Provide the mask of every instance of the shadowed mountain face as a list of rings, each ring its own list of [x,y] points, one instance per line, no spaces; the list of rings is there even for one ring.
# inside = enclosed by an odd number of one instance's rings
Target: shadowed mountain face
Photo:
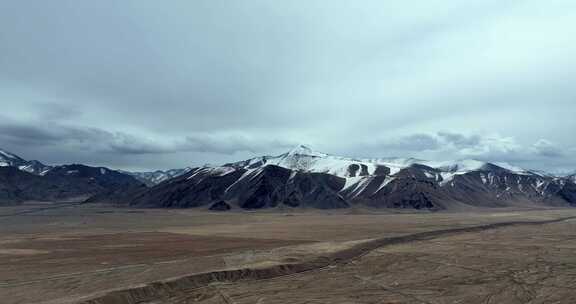
[[[0,167],[16,167],[24,171],[34,174],[41,175],[45,173],[53,167],[45,165],[37,160],[28,161],[23,159],[18,156],[6,151],[0,150]]]
[[[576,206],[575,185],[573,179],[542,175],[504,164],[499,165],[470,160],[451,162],[430,162],[411,159],[373,159],[367,160],[339,157],[313,151],[306,147],[301,146],[289,152],[275,157],[261,157],[217,167],[194,168],[185,174],[134,195],[124,202],[134,206],[177,207],[221,206],[225,204],[233,208],[254,209],[285,207],[298,207],[328,209],[364,206],[379,208],[393,208],[435,210],[475,207],[500,207],[521,205],[538,206]]]
[[[80,164],[56,166],[47,166],[35,161],[26,161],[12,154],[4,152],[3,156],[10,156],[10,163],[4,159],[4,166],[0,166],[0,204],[9,204],[32,200],[45,201],[80,200],[96,195],[110,197],[116,197],[122,193],[131,193],[136,190],[146,188],[143,184],[130,176],[116,171],[101,167],[91,167]],[[36,164],[42,171],[26,170]]]
[[[103,167],[93,167],[77,164],[70,165],[63,165],[54,167],[44,175],[47,178],[54,180],[62,180],[80,182],[89,185],[94,185],[106,189],[116,189],[129,188],[135,186],[142,185],[136,179],[126,174]]]
[[[245,169],[234,169],[229,167],[215,168],[197,168],[182,176],[168,181],[146,191],[136,196],[130,200],[130,204],[144,206],[179,207],[195,207],[209,205],[216,202],[225,201],[244,209],[254,209],[271,208],[280,206],[297,207],[311,207],[323,209],[350,207],[342,196],[338,193],[345,181],[341,178],[328,174],[299,172],[273,165],[268,165],[261,168],[249,170]]]
[[[59,166],[52,166],[46,165],[36,160],[26,160],[12,153],[6,151],[0,150],[0,167],[16,167],[23,171],[38,175],[44,175],[53,169]],[[159,170],[147,172],[139,172],[117,171],[125,174],[130,175],[146,185],[151,186],[156,185],[164,181],[178,176],[187,172],[192,169],[187,167],[188,168],[164,170]]]
[[[27,162],[23,159],[18,156],[8,152],[0,150],[0,166],[6,167],[10,166],[13,167],[17,167],[26,164]]]
[[[122,174],[118,172],[103,168],[97,168],[80,165],[65,165],[57,168],[43,176],[33,174],[20,170],[15,167],[0,167],[0,204],[6,204],[32,200],[43,201],[82,200],[97,195],[105,195],[108,197],[114,197],[122,193],[129,193],[137,189],[143,189],[145,186],[130,176]]]

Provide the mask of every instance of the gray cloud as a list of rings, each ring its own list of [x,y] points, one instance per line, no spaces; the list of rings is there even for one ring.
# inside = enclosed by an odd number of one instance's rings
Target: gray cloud
[[[82,112],[76,107],[72,105],[68,105],[60,104],[56,102],[46,102],[42,103],[36,103],[37,120],[44,121],[51,121],[55,122],[79,119],[82,117]]]
[[[393,138],[387,140],[382,142],[375,143],[372,149],[384,151],[396,150],[397,151],[412,151],[431,150],[435,150],[439,148],[441,144],[440,137],[428,134],[411,134],[411,135]]]
[[[532,148],[534,152],[538,155],[540,155],[546,157],[561,157],[565,155],[565,154],[562,148],[551,142],[547,140],[543,139],[539,139],[536,143],[533,144]]]
[[[423,159],[447,160],[454,159],[474,159],[495,162],[509,162],[513,164],[521,164],[528,169],[535,169],[554,168],[559,170],[564,167],[568,167],[573,163],[572,154],[568,151],[576,151],[575,146],[562,146],[541,138],[532,144],[523,144],[513,137],[504,137],[497,134],[465,134],[443,131],[432,133],[425,133],[413,134],[367,142],[361,145],[364,154],[372,156],[385,151],[387,155],[396,155],[413,157]]]
[[[483,0],[459,1],[435,0],[380,1],[324,0],[277,2],[260,0],[220,3],[212,0],[172,1],[168,4],[133,0],[71,1],[0,1],[0,104],[1,114],[0,147],[53,162],[85,161],[119,167],[157,168],[176,167],[207,162],[226,162],[255,155],[279,153],[289,145],[300,141],[330,153],[373,156],[400,156],[497,158],[527,167],[576,169],[574,156],[576,121],[575,64],[576,42],[576,6],[561,0],[543,2],[534,0],[510,1]]]
[[[112,158],[118,154],[131,155],[166,154],[191,151],[196,152],[218,153],[231,155],[237,152],[246,151],[256,152],[273,148],[285,148],[293,146],[293,142],[284,142],[280,140],[266,140],[256,139],[240,134],[195,134],[179,138],[165,139],[153,139],[122,132],[112,132],[100,129],[66,125],[50,122],[31,124],[13,121],[9,123],[0,121],[0,141],[20,146],[40,147],[45,146],[61,147],[73,150],[83,150],[98,153],[110,153]]]
[[[462,148],[467,148],[476,146],[480,144],[482,140],[481,136],[476,134],[468,136],[461,134],[442,131],[436,134],[438,138],[442,141],[449,143],[457,147]]]

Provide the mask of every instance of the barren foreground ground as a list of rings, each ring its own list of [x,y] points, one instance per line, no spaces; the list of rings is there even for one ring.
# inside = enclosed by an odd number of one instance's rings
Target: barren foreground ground
[[[540,210],[494,210],[463,213],[408,214],[378,213],[368,211],[244,213],[213,213],[197,210],[164,210],[118,209],[101,206],[30,204],[21,207],[0,207],[0,303],[115,303],[443,303],[576,303],[576,222],[574,209]],[[510,226],[490,224],[515,222]],[[484,227],[480,229],[461,229],[467,227]]]

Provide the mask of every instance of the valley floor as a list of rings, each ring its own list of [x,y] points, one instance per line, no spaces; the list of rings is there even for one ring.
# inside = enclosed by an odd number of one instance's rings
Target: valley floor
[[[34,204],[0,208],[0,304],[76,303],[99,298],[102,304],[113,303],[105,296],[113,290],[129,290],[159,281],[182,282],[193,274],[236,269],[266,269],[280,265],[292,265],[334,256],[388,238],[400,238],[430,231],[447,230],[509,222],[543,221],[566,218],[562,221],[535,225],[512,225],[480,230],[462,230],[394,243],[382,243],[359,256],[298,274],[273,276],[264,280],[247,277],[243,280],[232,279],[195,288],[181,284],[171,294],[155,295],[144,303],[462,303],[576,303],[576,219],[576,209],[518,210],[480,210],[464,213],[397,213],[362,210],[293,212],[295,211],[215,213],[198,210],[121,209],[104,206],[64,204]]]

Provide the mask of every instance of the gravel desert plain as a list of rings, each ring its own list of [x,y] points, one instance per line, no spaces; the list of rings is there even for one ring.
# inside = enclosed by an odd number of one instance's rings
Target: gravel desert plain
[[[140,303],[480,303],[484,304],[519,303],[576,303],[576,209],[519,209],[509,208],[452,212],[399,212],[364,209],[330,210],[276,210],[268,212],[213,212],[197,209],[152,209],[118,208],[100,204],[35,203],[0,208],[0,304],[65,303],[101,304]]]

